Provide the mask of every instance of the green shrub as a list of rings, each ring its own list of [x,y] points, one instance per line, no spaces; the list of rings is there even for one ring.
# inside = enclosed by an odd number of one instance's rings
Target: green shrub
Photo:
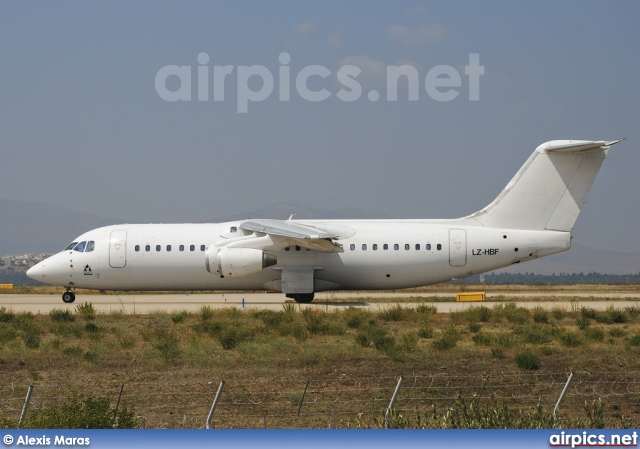
[[[373,336],[373,343],[375,348],[384,352],[390,351],[395,348],[396,342],[394,337],[389,335],[383,334],[378,334]]]
[[[609,330],[609,335],[612,337],[623,337],[627,335],[627,331],[624,329],[620,327],[615,327]]]
[[[100,328],[94,323],[92,322],[90,322],[85,325],[85,331],[91,334],[95,334],[99,332]]]
[[[435,331],[432,327],[423,327],[418,330],[418,335],[420,338],[429,339],[434,337]]]
[[[290,336],[294,337],[298,341],[304,341],[309,338],[309,333],[306,326],[297,320],[288,320],[282,322],[277,329],[279,336],[285,337],[286,336]]]
[[[457,344],[460,338],[458,331],[452,326],[447,326],[443,331],[440,337],[433,341],[432,346],[434,349],[442,351],[447,350],[454,348]]]
[[[526,343],[535,344],[543,344],[552,341],[552,336],[550,330],[545,326],[535,324],[533,325],[529,325],[523,326],[517,329],[515,333],[520,336],[522,340]]]
[[[263,310],[258,310],[253,312],[253,317],[259,320],[266,326],[271,329],[277,328],[280,324],[284,322],[286,318],[285,314],[282,312],[265,309]]]
[[[590,327],[585,330],[585,337],[589,340],[597,342],[601,342],[604,341],[605,334],[603,330],[599,327]]]
[[[155,331],[155,340],[153,344],[153,348],[159,351],[163,360],[168,363],[176,359],[179,354],[177,334],[173,331],[169,331],[162,329]]]
[[[378,317],[384,321],[402,321],[407,320],[411,312],[410,309],[405,308],[399,305],[397,305],[386,309],[378,313]]]
[[[547,310],[541,307],[535,307],[533,310],[533,319],[535,323],[544,324],[548,324],[549,322],[549,314]]]
[[[581,316],[586,319],[594,319],[598,316],[598,312],[596,310],[589,308],[585,307],[581,307]]]
[[[16,329],[12,327],[7,326],[3,326],[1,327],[0,328],[0,344],[4,344],[9,342],[17,338],[18,337],[18,333]]]
[[[571,331],[565,331],[559,332],[557,336],[559,341],[564,345],[568,347],[574,347],[581,346],[584,342],[584,341],[581,335],[575,332]]]
[[[60,310],[62,309],[54,309],[50,311],[49,315],[52,321],[57,322],[71,322],[75,321],[75,318],[68,309]]]
[[[632,336],[630,340],[629,339],[629,344],[633,346],[640,346],[640,334],[635,334],[637,335]]]
[[[612,308],[607,311],[607,313],[613,323],[620,324],[629,322],[628,321],[628,317],[624,311]]]
[[[576,324],[579,328],[581,330],[586,330],[592,321],[590,319],[585,317],[586,316],[581,316],[576,319]]]
[[[213,310],[210,306],[206,305],[206,306],[201,307],[200,312],[201,318],[205,321],[210,320],[215,314]]]
[[[504,310],[504,314],[509,322],[517,324],[523,324],[529,321],[529,317],[530,313],[528,309],[520,307],[517,307],[514,303],[510,303],[505,306]]]
[[[15,317],[15,315],[11,312],[7,312],[5,307],[0,307],[0,322],[4,322],[4,323],[12,321]]]
[[[125,405],[120,405],[117,416],[115,416],[115,409],[111,408],[109,401],[106,397],[76,395],[67,399],[59,409],[46,406],[42,409],[32,411],[28,414],[24,427],[34,429],[101,429],[124,428],[135,428],[139,427],[134,408],[130,408]]]
[[[397,348],[401,350],[408,351],[413,351],[417,350],[418,346],[418,336],[416,332],[409,331],[411,332],[405,332],[400,334],[398,343],[397,344]]]
[[[554,308],[552,311],[552,315],[555,320],[561,320],[564,318],[565,312],[565,311],[559,308]]]
[[[482,325],[478,323],[472,322],[474,323],[469,323],[468,327],[470,332],[472,333],[476,333],[480,331],[482,327]]]
[[[472,337],[472,340],[476,345],[481,346],[490,346],[492,342],[492,339],[490,335],[485,333],[478,333]]]
[[[354,307],[348,307],[344,312],[344,316],[345,322],[348,327],[352,329],[357,329],[364,325],[367,321],[369,315],[366,311],[358,309]]]
[[[515,358],[515,362],[518,368],[525,370],[536,370],[540,368],[540,361],[537,355],[531,352],[520,353],[516,354]]]
[[[187,318],[188,314],[186,311],[182,311],[182,312],[175,314],[174,313],[171,317],[171,319],[174,324],[178,324],[184,322],[185,319]]]
[[[79,315],[85,320],[90,321],[95,320],[96,315],[96,311],[92,303],[86,303],[80,304],[75,307],[75,312]]]
[[[41,338],[39,334],[37,333],[25,333],[22,337],[26,347],[30,349],[36,349],[40,347],[41,342]]]

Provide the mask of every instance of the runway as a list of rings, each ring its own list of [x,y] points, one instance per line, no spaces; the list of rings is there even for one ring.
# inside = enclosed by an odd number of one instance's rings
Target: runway
[[[373,292],[323,292],[317,294],[312,304],[301,304],[300,307],[321,307],[328,311],[352,307],[380,310],[394,306],[413,307],[426,303],[437,307],[438,312],[444,313],[480,305],[492,307],[503,302],[514,302],[519,306],[528,308],[543,307],[548,309],[561,308],[569,311],[577,307],[586,307],[601,310],[611,307],[620,308],[636,305],[640,298],[640,292],[507,292],[487,292],[487,302],[455,302],[455,292],[406,293]],[[75,306],[86,302],[92,304],[99,313],[145,314],[160,312],[176,312],[181,311],[196,312],[204,306],[215,308],[264,309],[281,310],[285,302],[292,302],[280,293],[229,293],[129,294],[87,295],[77,292],[76,301],[72,304],[64,304],[59,295],[0,294],[0,307],[15,312],[30,312],[36,314],[46,314],[55,309],[69,309],[74,310]],[[450,298],[452,302],[441,302],[443,298]],[[400,299],[407,298],[407,302]]]

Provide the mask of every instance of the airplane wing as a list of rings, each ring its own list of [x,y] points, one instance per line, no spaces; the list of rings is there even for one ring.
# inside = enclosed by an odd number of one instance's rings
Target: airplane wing
[[[338,235],[326,232],[311,226],[299,224],[292,224],[286,221],[264,219],[247,221],[239,225],[240,229],[251,234],[235,239],[231,239],[220,243],[231,248],[237,247],[276,251],[288,246],[297,246],[322,252],[343,252],[342,246],[333,241],[339,239]]]

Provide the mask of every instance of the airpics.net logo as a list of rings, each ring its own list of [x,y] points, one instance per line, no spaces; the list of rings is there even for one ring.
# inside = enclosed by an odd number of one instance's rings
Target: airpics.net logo
[[[248,113],[250,103],[265,101],[277,92],[277,101],[288,102],[292,97],[292,88],[301,99],[311,102],[322,102],[334,97],[341,101],[352,102],[359,100],[365,92],[360,78],[371,77],[371,73],[355,64],[343,64],[334,72],[322,65],[309,65],[292,74],[290,53],[282,52],[278,58],[277,76],[268,67],[261,65],[241,66],[225,65],[210,65],[210,56],[203,51],[197,55],[197,66],[166,65],[157,72],[155,79],[155,89],[160,98],[169,102],[196,100],[200,102],[225,102],[225,88],[235,81],[237,113]],[[414,65],[406,64],[378,68],[377,75],[382,85],[386,85],[386,102],[396,102],[402,94],[409,101],[418,101],[425,96],[439,102],[453,101],[459,97],[464,84],[468,85],[468,101],[480,101],[480,76],[484,74],[484,66],[480,65],[479,54],[469,54],[469,62],[464,67],[464,74],[450,65],[436,65],[422,75]],[[372,102],[382,100],[379,89],[371,89],[366,92],[367,99]]]

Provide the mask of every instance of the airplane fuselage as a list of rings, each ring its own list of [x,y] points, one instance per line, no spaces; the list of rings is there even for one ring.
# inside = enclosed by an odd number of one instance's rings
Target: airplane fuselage
[[[44,282],[70,287],[103,290],[279,290],[280,273],[284,267],[313,267],[315,274],[315,291],[338,289],[391,289],[415,287],[465,277],[570,249],[570,232],[498,229],[464,225],[455,221],[401,220],[359,221],[296,221],[296,223],[323,228],[335,228],[352,235],[339,241],[343,251],[330,253],[316,251],[293,244],[272,253],[277,259],[276,264],[255,274],[239,277],[217,275],[207,271],[205,254],[210,245],[233,235],[230,230],[237,229],[241,222],[210,224],[156,224],[114,225],[93,230],[78,237],[77,241],[96,242],[92,252],[63,251],[46,260],[32,275],[40,274]]]

